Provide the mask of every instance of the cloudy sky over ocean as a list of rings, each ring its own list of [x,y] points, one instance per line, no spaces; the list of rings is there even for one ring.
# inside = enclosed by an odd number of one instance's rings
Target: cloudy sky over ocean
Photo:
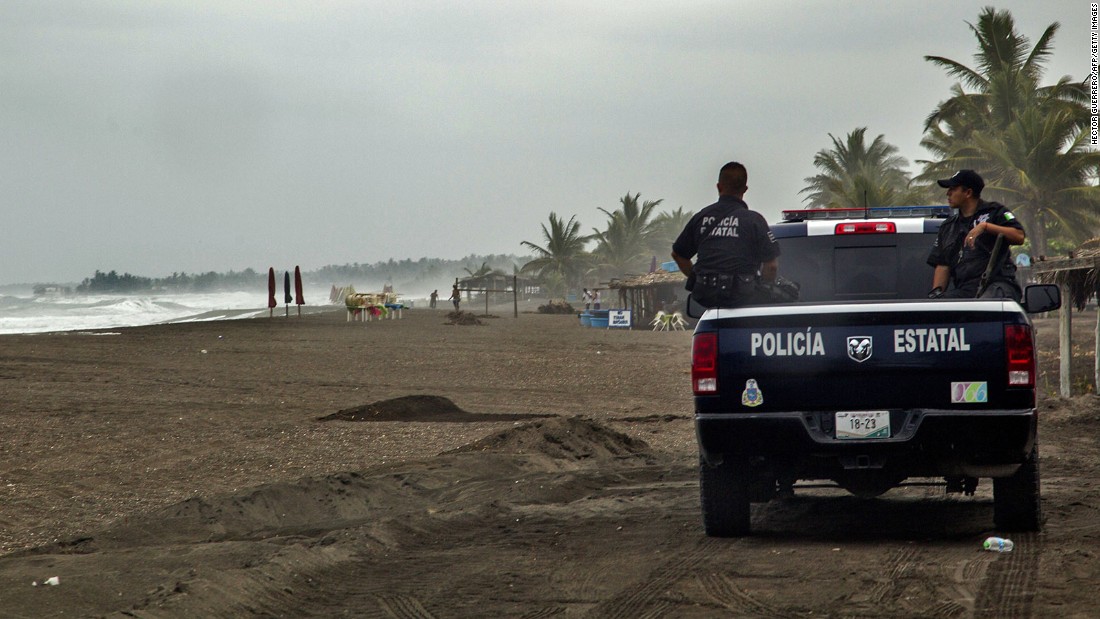
[[[627,191],[693,211],[713,201],[717,167],[734,158],[749,166],[749,205],[773,219],[781,209],[798,208],[815,153],[859,126],[897,146],[910,162],[929,156],[919,146],[924,118],[948,94],[953,80],[922,56],[941,55],[971,64],[977,42],[968,27],[988,1],[638,2],[631,3],[438,1],[434,2],[193,0],[4,0],[0,5],[0,182],[6,215],[0,245],[0,283],[80,281],[98,269],[158,277],[177,272],[280,269],[420,257],[458,258],[473,253],[524,253],[520,240],[538,241],[549,212],[578,217],[586,232],[604,223],[598,207],[612,210]],[[992,5],[1013,12],[1019,30],[1034,42],[1049,23],[1061,22],[1045,82],[1067,75],[1082,81],[1089,72],[1089,1],[1016,1]]]

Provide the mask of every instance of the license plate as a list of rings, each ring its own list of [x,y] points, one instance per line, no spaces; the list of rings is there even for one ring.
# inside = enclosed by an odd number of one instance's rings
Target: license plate
[[[836,439],[878,439],[887,438],[891,436],[889,411],[840,411],[835,413]]]

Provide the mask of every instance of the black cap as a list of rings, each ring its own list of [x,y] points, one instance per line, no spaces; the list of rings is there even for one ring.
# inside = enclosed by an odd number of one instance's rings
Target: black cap
[[[959,171],[949,179],[939,180],[936,182],[942,187],[947,188],[959,186],[970,188],[975,195],[979,195],[984,187],[984,181],[974,170],[964,169]]]

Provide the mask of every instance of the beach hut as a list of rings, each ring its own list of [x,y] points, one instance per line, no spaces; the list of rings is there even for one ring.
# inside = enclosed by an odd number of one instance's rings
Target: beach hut
[[[659,310],[669,313],[683,310],[688,294],[684,287],[687,278],[679,271],[668,271],[660,267],[652,272],[640,275],[630,275],[620,279],[614,279],[607,283],[607,287],[618,292],[618,302],[615,307],[631,310],[632,326],[649,323]]]
[[[1083,310],[1090,298],[1095,296],[1100,302],[1100,237],[1087,241],[1065,258],[1041,258],[1031,265],[1031,275],[1039,282],[1060,284],[1063,301],[1059,319],[1060,380],[1059,389],[1061,397],[1069,397],[1071,392],[1072,346],[1072,308]],[[1098,308],[1094,349],[1095,355],[1093,386],[1094,393],[1100,393],[1100,308]]]

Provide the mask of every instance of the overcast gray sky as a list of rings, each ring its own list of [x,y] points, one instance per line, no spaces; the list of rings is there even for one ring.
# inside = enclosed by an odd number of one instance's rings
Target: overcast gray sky
[[[5,214],[0,243],[0,283],[80,281],[98,269],[161,277],[176,271],[279,270],[392,259],[523,252],[521,240],[539,241],[549,212],[578,217],[587,233],[605,222],[597,207],[612,210],[627,191],[693,211],[714,201],[717,169],[728,160],[740,160],[750,168],[748,203],[772,220],[781,209],[798,208],[815,153],[860,125],[898,147],[909,162],[929,156],[919,146],[924,119],[954,82],[922,56],[929,53],[971,64],[977,44],[969,28],[988,1],[655,2],[469,1],[403,2],[352,0],[3,0],[0,4],[0,194]],[[1012,10],[1019,30],[1034,41],[1051,22],[1061,22],[1045,82],[1067,75],[1085,80],[1089,69],[1089,1],[1016,1],[994,4]]]

